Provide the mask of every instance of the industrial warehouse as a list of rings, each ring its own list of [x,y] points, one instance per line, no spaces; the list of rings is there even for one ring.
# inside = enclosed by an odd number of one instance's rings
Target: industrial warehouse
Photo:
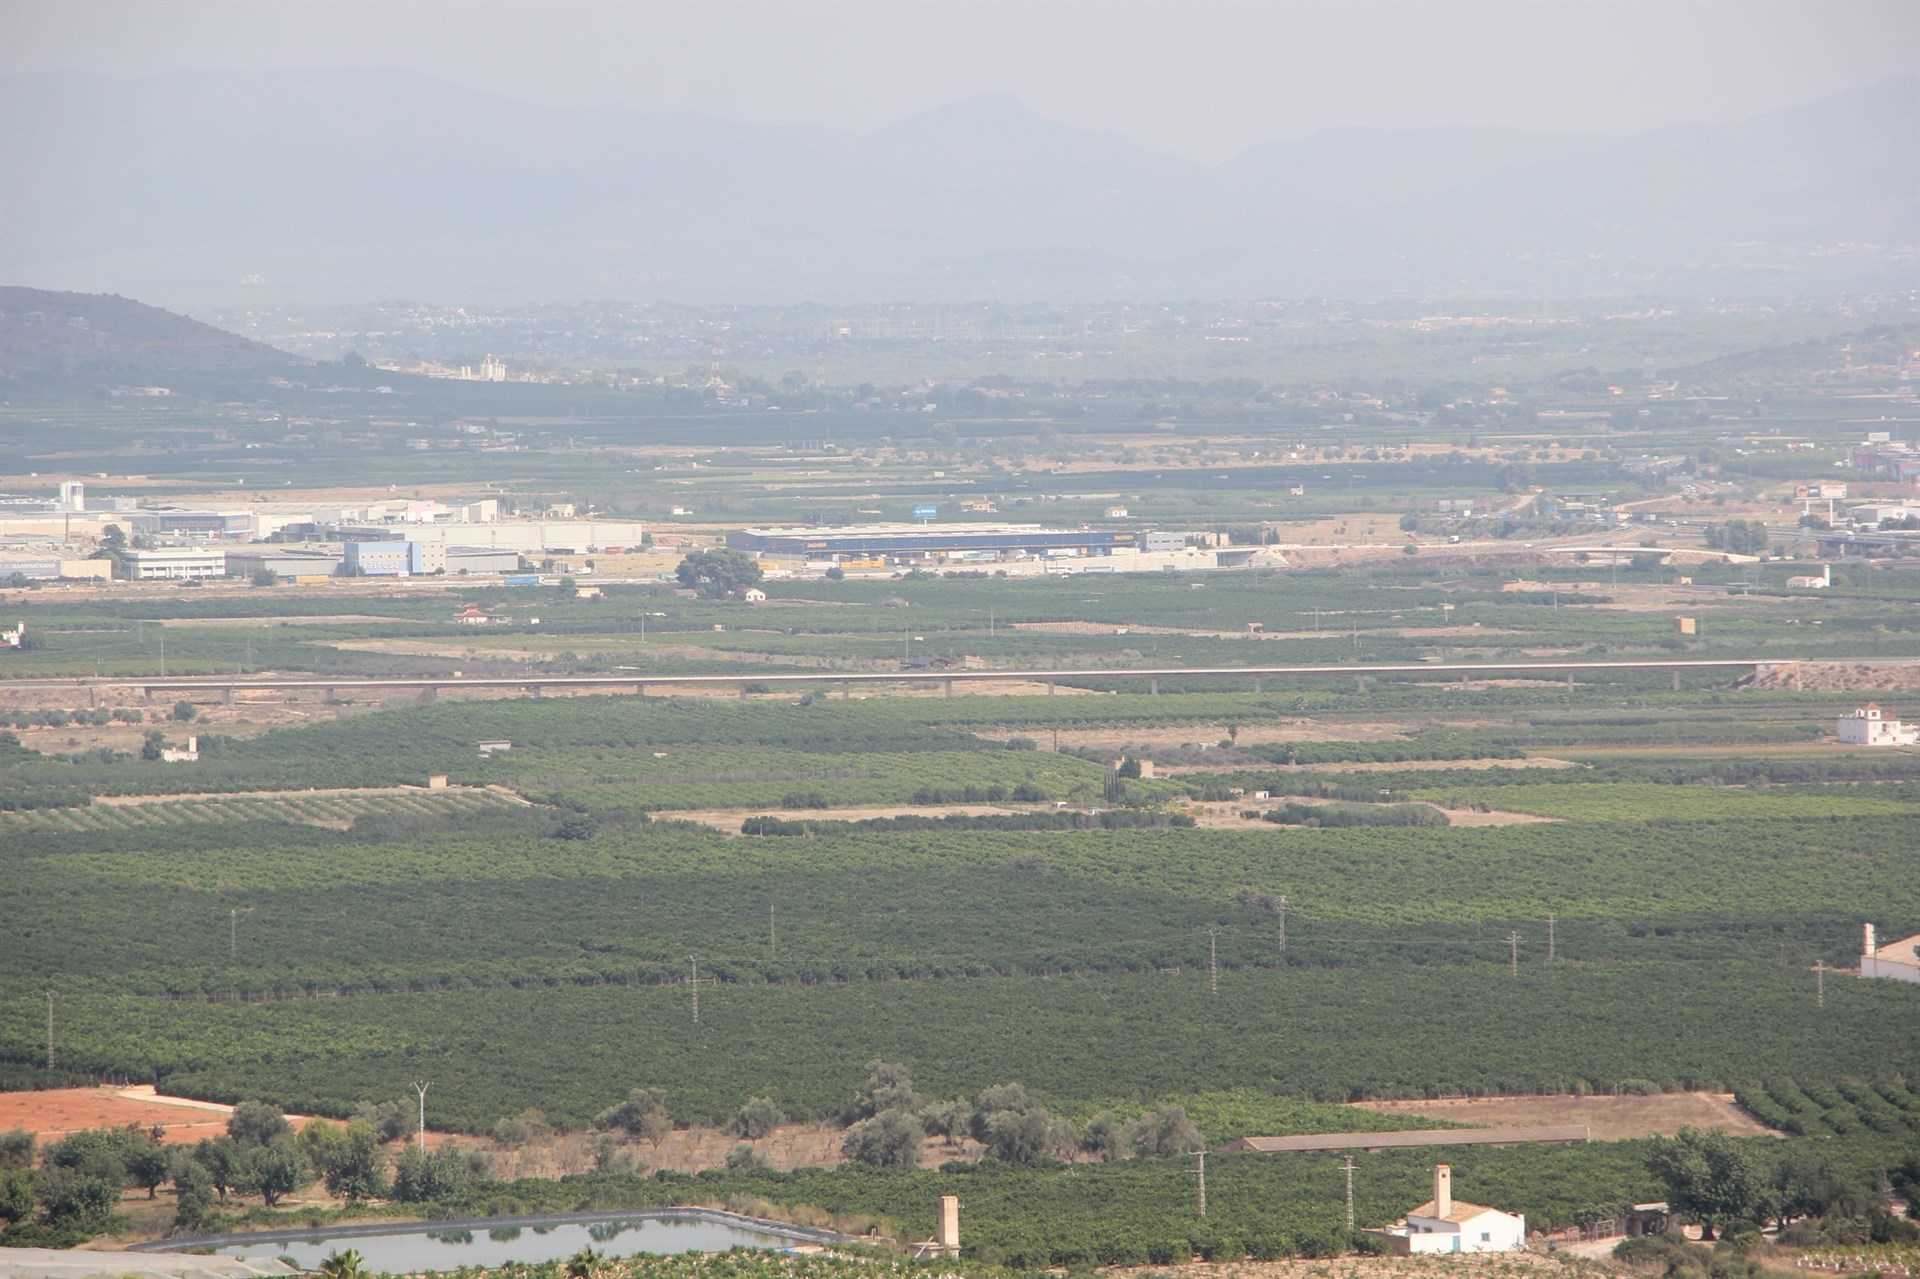
[[[1133,531],[1052,529],[1033,524],[973,524],[943,527],[903,524],[877,524],[826,528],[785,527],[737,530],[727,533],[727,546],[749,553],[820,560],[911,560],[934,559],[989,560],[1044,556],[1060,557],[1109,555],[1120,549],[1138,550],[1143,536]]]
[[[727,546],[766,559],[778,574],[837,568],[849,571],[878,570],[908,566],[948,572],[987,569],[1010,576],[1155,571],[1204,571],[1216,569],[1287,566],[1284,557],[1265,548],[1227,546],[1219,533],[1050,528],[1037,525],[981,523],[943,526],[888,524],[809,528],[755,528],[728,532]]]

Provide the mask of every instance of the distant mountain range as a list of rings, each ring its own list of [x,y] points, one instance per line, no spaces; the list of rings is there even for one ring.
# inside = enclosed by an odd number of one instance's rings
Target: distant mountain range
[[[0,193],[0,277],[17,283],[133,293],[184,306],[256,296],[307,301],[604,297],[750,302],[928,299],[1066,300],[1195,296],[1775,292],[1920,283],[1920,192],[1908,154],[1912,121],[1920,118],[1920,77],[1894,80],[1739,124],[1603,137],[1470,128],[1332,130],[1255,147],[1216,167],[1166,157],[1115,135],[1050,123],[1006,96],[966,100],[863,134],[737,124],[699,116],[557,111],[395,70],[174,74],[129,81],[62,73],[0,79],[0,170],[14,176]]]

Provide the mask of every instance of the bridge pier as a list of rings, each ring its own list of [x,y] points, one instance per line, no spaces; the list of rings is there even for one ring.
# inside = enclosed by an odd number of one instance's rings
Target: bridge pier
[[[1567,690],[1572,691],[1575,686],[1575,679],[1574,672],[1570,670],[1567,674],[1566,681]]]
[[[842,700],[850,700],[851,694],[850,684],[843,680],[840,684],[840,689]]]
[[[950,678],[943,682],[943,697],[950,699],[953,695],[953,682]]]
[[[419,701],[422,703],[431,703],[437,700],[438,690],[436,686],[428,685],[422,688],[419,694]]]
[[[524,686],[526,690],[532,698],[537,700],[542,698],[543,694],[543,686],[535,684]]]
[[[1159,691],[1159,682],[1156,676],[1149,679],[1149,691],[1150,695],[1158,695]]]
[[[1047,696],[1053,696],[1056,691],[1056,685],[1054,680],[1047,680],[1046,683]]]
[[[1261,677],[1255,676],[1253,683],[1253,690],[1256,695],[1262,694],[1263,690],[1263,681]]]
[[[738,691],[738,698],[743,701],[749,700],[749,691],[747,686],[743,684]]]
[[[231,706],[235,704],[235,691],[232,686],[228,686],[222,690],[222,701],[224,705]]]
[[[1681,675],[1679,670],[1675,669],[1671,674],[1671,685],[1672,691],[1677,692],[1681,691]]]

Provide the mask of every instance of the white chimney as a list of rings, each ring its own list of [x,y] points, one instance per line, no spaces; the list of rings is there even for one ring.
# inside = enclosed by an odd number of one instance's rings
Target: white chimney
[[[1863,933],[1863,956],[1874,956],[1877,952],[1877,947],[1875,927],[1872,923],[1865,923]]]
[[[1434,1165],[1433,1186],[1434,1216],[1443,1219],[1451,1213],[1453,1205],[1451,1191],[1451,1170],[1449,1165],[1443,1163]]]
[[[954,1195],[942,1195],[940,1201],[940,1222],[937,1242],[941,1249],[951,1255],[958,1255],[960,1246],[959,1233],[959,1198]]]
[[[1830,588],[1832,583],[1831,568],[1830,563],[1823,565],[1823,579]]]

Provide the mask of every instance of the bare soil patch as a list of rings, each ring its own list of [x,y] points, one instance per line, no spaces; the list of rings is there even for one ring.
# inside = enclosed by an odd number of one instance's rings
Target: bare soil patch
[[[0,1130],[24,1129],[34,1134],[41,1145],[50,1144],[82,1129],[131,1124],[163,1130],[161,1140],[167,1143],[193,1142],[224,1133],[231,1107],[216,1104],[156,1098],[152,1087],[132,1088],[97,1087],[0,1093]],[[296,1127],[304,1125],[305,1117],[289,1117]]]
[[[1338,802],[1320,797],[1281,796],[1268,799],[1245,799],[1221,803],[1204,803],[1192,805],[1189,809],[1200,827],[1215,829],[1267,830],[1286,829],[1257,816],[1243,816],[1249,812],[1260,814],[1287,804],[1316,805]],[[1559,820],[1530,814],[1501,811],[1481,811],[1446,808],[1436,805],[1428,805],[1445,814],[1451,825],[1463,827],[1483,827],[1534,824]]]
[[[1683,1125],[1700,1128],[1719,1127],[1736,1136],[1777,1135],[1735,1106],[1731,1093],[1685,1092],[1640,1096],[1577,1096],[1565,1095],[1359,1102],[1357,1106],[1385,1113],[1416,1114],[1478,1126],[1588,1125],[1595,1140],[1618,1140],[1676,1133]]]
[[[1920,662],[1904,661],[1841,663],[1831,662],[1786,662],[1760,666],[1752,677],[1737,686],[1764,690],[1783,689],[1813,692],[1875,691],[1880,692],[1920,692]]]

